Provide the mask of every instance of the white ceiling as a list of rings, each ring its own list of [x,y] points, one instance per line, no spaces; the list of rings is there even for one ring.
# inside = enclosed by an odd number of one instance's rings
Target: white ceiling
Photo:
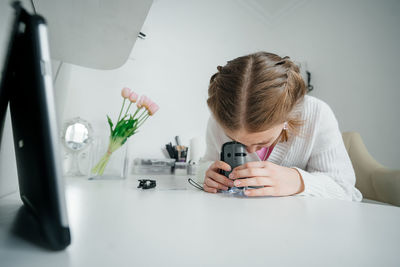
[[[237,3],[244,7],[255,15],[255,17],[259,19],[266,24],[271,25],[276,22],[284,16],[288,15],[309,0],[236,0]]]

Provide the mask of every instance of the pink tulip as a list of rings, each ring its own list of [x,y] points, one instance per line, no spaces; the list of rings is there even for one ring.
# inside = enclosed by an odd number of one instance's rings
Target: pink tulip
[[[130,96],[129,94],[129,99],[132,103],[136,103],[136,100],[137,102],[139,96],[138,95],[137,93],[133,92],[131,92]]]
[[[146,108],[149,109],[150,105],[152,105],[154,102],[149,98],[145,99],[147,100],[146,103]]]
[[[146,96],[142,95],[143,96],[140,96],[139,100],[137,102],[137,108],[141,108],[143,105],[143,101]]]
[[[155,114],[159,109],[159,107],[156,103],[152,102],[148,108],[148,111],[150,116]]]
[[[122,97],[126,99],[129,98],[130,94],[131,94],[131,90],[129,88],[125,87],[124,87],[121,92]]]
[[[151,102],[152,103],[151,99],[146,96],[143,96],[143,99],[142,106],[144,106],[147,110],[149,106]]]

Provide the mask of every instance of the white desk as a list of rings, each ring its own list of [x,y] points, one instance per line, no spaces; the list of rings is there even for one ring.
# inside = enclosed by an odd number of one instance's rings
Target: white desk
[[[185,187],[186,177],[151,176],[157,179],[158,185],[156,189],[146,190],[136,189],[138,176],[116,181],[104,180],[89,181],[81,178],[67,178],[67,200],[72,236],[72,244],[63,252],[50,252],[29,243],[12,235],[9,229],[16,211],[21,203],[16,193],[0,200],[0,266],[58,266],[116,266],[298,266],[400,266],[400,208],[391,206],[301,197],[269,198],[237,198],[219,194],[207,194],[188,185],[186,190],[163,190],[174,182],[177,187]]]

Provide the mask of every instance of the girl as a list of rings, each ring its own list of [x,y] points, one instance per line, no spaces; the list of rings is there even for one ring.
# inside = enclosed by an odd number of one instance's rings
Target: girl
[[[207,102],[212,114],[208,122],[206,138],[206,153],[202,160],[203,171],[201,175],[204,180],[204,190],[213,193],[233,187],[262,186],[256,189],[246,189],[244,193],[248,196],[274,196],[303,195],[358,201],[362,200],[362,195],[355,187],[355,174],[344,145],[337,121],[330,107],[324,102],[314,97],[306,96],[305,84],[299,73],[299,68],[288,58],[265,52],[259,52],[231,60],[224,67],[218,66],[218,72],[211,77],[208,93],[209,97]],[[219,173],[220,169],[230,171],[231,166],[219,160],[222,144],[234,140],[245,145],[248,152],[247,163],[234,169],[228,179]]]

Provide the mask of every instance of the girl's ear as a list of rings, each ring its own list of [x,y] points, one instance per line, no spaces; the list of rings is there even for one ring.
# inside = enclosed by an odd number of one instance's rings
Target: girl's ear
[[[283,130],[288,130],[288,124],[286,120],[284,123]]]
[[[285,142],[289,141],[288,140],[288,122],[284,122],[283,131],[282,129],[281,137],[280,141]]]

